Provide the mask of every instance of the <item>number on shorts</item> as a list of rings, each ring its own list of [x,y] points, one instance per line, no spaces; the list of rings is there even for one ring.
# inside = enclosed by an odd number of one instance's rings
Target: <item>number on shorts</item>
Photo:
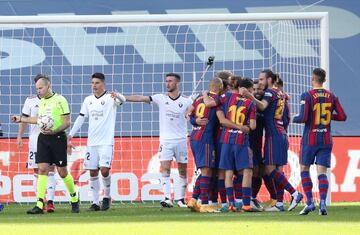
[[[86,154],[86,160],[90,160],[90,153],[88,151]]]
[[[33,158],[36,157],[36,152],[34,152],[30,151],[29,155],[29,159],[31,160],[35,159]]]

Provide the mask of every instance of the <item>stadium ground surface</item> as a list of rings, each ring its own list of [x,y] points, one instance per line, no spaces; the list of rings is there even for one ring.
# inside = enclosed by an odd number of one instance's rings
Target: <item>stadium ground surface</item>
[[[33,205],[15,204],[6,205],[4,211],[0,212],[0,233],[9,235],[22,234],[36,235],[43,234],[84,234],[88,235],[95,234],[158,234],[174,235],[179,234],[215,234],[220,235],[245,233],[250,234],[284,234],[288,235],[299,234],[360,234],[360,202],[354,203],[334,203],[328,208],[329,216],[319,216],[317,210],[311,214],[304,216],[297,215],[303,206],[299,205],[293,212],[275,213],[227,213],[203,214],[191,212],[185,208],[162,209],[155,203],[124,203],[114,203],[108,212],[89,212],[85,210],[90,206],[84,202],[81,206],[81,214],[71,214],[69,204],[56,205],[56,212],[51,214],[47,213],[40,215],[32,216],[25,213]]]

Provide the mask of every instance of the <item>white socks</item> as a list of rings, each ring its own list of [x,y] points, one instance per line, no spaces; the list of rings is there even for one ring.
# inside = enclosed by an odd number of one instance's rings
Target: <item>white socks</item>
[[[111,187],[110,189],[111,183],[111,176],[110,174],[106,177],[102,177],[102,179],[104,190],[104,198],[110,198],[110,191]]]
[[[175,187],[176,187],[175,189],[175,193],[176,197],[174,198],[177,200],[184,199],[185,197],[186,190],[187,184],[187,178],[186,176],[184,177],[180,175],[179,174],[179,179]]]
[[[54,201],[56,185],[55,173],[53,172],[49,172],[48,175],[47,192],[47,201]]]
[[[164,196],[165,197],[169,199],[171,199],[171,190],[170,179],[170,175],[166,175],[168,176],[162,176],[162,182],[161,182],[162,184]]]
[[[90,177],[90,188],[93,200],[93,204],[99,205],[99,194],[100,186],[99,177],[97,176],[95,177]]]

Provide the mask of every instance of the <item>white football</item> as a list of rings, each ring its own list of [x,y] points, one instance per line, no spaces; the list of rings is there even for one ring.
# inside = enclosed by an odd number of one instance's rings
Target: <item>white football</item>
[[[52,118],[52,117],[45,115],[46,116],[42,116],[38,117],[38,119],[37,123],[40,129],[51,129],[53,126],[54,122]]]

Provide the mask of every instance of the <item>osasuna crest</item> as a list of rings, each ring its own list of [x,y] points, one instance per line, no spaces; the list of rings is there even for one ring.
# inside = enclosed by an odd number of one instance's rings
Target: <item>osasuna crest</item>
[[[182,103],[181,103],[178,104],[181,109],[183,105]]]
[[[104,105],[105,103],[105,101],[101,101],[101,105]]]

